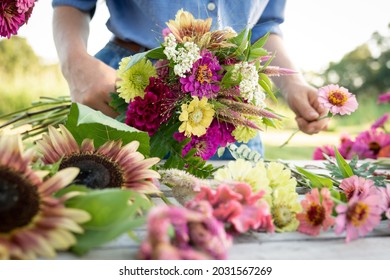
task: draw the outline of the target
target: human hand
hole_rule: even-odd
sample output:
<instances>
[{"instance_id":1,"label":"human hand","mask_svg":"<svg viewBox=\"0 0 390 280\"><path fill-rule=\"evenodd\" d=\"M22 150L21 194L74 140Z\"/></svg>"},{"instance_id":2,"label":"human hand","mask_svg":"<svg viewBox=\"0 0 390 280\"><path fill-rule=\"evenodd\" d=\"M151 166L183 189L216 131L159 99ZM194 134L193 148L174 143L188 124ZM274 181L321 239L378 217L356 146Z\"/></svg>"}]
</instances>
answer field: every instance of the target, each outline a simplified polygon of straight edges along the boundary
<instances>
[{"instance_id":1,"label":"human hand","mask_svg":"<svg viewBox=\"0 0 390 280\"><path fill-rule=\"evenodd\" d=\"M298 126L301 131L307 134L314 134L327 129L329 118L320 118L327 115L328 110L319 104L318 100L317 89L301 81L295 81L288 84L288 85L283 92L289 107L293 110L296 115L296 121Z\"/></svg>"},{"instance_id":2,"label":"human hand","mask_svg":"<svg viewBox=\"0 0 390 280\"><path fill-rule=\"evenodd\" d=\"M109 105L110 99L111 101L110 93L115 91L115 87L117 76L116 70L97 59L87 54L70 61L67 66L62 69L69 86L72 101L86 105L111 117L115 117L118 115Z\"/></svg>"}]
</instances>

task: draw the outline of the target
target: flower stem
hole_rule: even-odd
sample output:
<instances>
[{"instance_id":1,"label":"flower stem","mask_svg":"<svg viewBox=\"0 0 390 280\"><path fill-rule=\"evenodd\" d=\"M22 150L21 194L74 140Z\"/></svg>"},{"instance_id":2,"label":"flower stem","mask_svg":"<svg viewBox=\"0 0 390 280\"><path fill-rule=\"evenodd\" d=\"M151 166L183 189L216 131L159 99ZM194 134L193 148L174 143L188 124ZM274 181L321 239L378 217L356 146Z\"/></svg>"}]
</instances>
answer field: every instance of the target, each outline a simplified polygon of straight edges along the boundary
<instances>
[{"instance_id":1,"label":"flower stem","mask_svg":"<svg viewBox=\"0 0 390 280\"><path fill-rule=\"evenodd\" d=\"M299 130L295 130L285 142L280 146L279 147L281 148L287 145L291 139L296 135L294 134L296 134L301 130L297 129Z\"/></svg>"}]
</instances>

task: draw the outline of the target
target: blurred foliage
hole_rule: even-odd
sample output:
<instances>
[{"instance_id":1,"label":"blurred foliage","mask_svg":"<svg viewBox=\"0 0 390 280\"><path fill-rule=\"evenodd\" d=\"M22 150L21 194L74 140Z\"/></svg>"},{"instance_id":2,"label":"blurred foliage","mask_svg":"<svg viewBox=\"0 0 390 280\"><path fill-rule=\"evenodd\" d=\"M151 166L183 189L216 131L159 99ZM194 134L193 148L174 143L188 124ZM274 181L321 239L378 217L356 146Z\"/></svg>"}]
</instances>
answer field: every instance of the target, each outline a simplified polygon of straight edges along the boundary
<instances>
[{"instance_id":1,"label":"blurred foliage","mask_svg":"<svg viewBox=\"0 0 390 280\"><path fill-rule=\"evenodd\" d=\"M373 33L370 39L365 43L357 47L353 50L345 55L339 62L331 62L328 67L323 73L319 73L310 78L316 86L320 86L332 83L336 83L349 89L349 91L359 96L365 95L375 99L379 94L390 91L390 23L384 35L377 32Z\"/></svg>"}]
</instances>

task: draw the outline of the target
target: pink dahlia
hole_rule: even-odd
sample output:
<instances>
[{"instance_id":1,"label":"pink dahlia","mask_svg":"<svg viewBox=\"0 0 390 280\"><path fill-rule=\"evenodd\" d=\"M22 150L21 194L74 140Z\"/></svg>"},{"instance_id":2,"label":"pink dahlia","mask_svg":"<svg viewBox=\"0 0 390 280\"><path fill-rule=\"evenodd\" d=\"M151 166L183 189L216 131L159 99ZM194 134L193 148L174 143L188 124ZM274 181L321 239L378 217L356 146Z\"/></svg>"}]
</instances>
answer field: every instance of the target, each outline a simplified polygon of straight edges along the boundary
<instances>
[{"instance_id":1,"label":"pink dahlia","mask_svg":"<svg viewBox=\"0 0 390 280\"><path fill-rule=\"evenodd\" d=\"M382 103L389 103L390 101L390 92L388 92L383 94L382 94L379 96L377 101L381 104Z\"/></svg>"},{"instance_id":2,"label":"pink dahlia","mask_svg":"<svg viewBox=\"0 0 390 280\"><path fill-rule=\"evenodd\" d=\"M359 196L356 194L348 201L347 205L343 204L339 204L336 208L337 216L335 222L335 233L340 234L346 230L346 242L356 239L360 236L362 237L373 230L381 221L381 215L383 211L382 200L381 196L377 194L369 194L366 196Z\"/></svg>"},{"instance_id":3,"label":"pink dahlia","mask_svg":"<svg viewBox=\"0 0 390 280\"><path fill-rule=\"evenodd\" d=\"M174 108L174 104L173 95L168 87L158 78L151 77L149 85L145 88L145 96L142 98L138 96L131 102L129 104L125 122L130 126L146 132L151 136L158 130L161 124L166 122L170 117Z\"/></svg>"},{"instance_id":4,"label":"pink dahlia","mask_svg":"<svg viewBox=\"0 0 390 280\"><path fill-rule=\"evenodd\" d=\"M378 119L372 124L371 128L375 129L378 128L384 128L385 123L390 119L390 113L386 113Z\"/></svg>"},{"instance_id":5,"label":"pink dahlia","mask_svg":"<svg viewBox=\"0 0 390 280\"><path fill-rule=\"evenodd\" d=\"M317 187L311 190L311 192L307 193L305 199L301 203L303 209L303 213L298 213L296 216L300 223L297 231L314 236L319 235L321 228L325 231L334 224L334 220L331 216L333 208L333 202L329 191L326 187L321 189L321 196Z\"/></svg>"},{"instance_id":6,"label":"pink dahlia","mask_svg":"<svg viewBox=\"0 0 390 280\"><path fill-rule=\"evenodd\" d=\"M232 185L224 184L219 184L215 190L208 187L201 187L199 194L195 197L195 201L199 201L206 200L213 206L213 216L226 224L229 230L235 233L243 233L250 230L274 232L274 227L269 205L264 201L260 199L264 196L264 192L253 193L249 184L239 182Z\"/></svg>"},{"instance_id":7,"label":"pink dahlia","mask_svg":"<svg viewBox=\"0 0 390 280\"><path fill-rule=\"evenodd\" d=\"M16 35L20 27L25 23L27 19L25 14L18 12L17 2L9 0L5 0L0 2L0 37L6 37L9 39L12 35Z\"/></svg>"},{"instance_id":8,"label":"pink dahlia","mask_svg":"<svg viewBox=\"0 0 390 280\"><path fill-rule=\"evenodd\" d=\"M190 92L192 96L198 96L200 99L204 96L208 98L216 97L220 89L218 82L221 80L221 75L217 74L222 68L220 65L218 60L212 53L207 50L203 50L201 53L201 58L194 63L192 69L191 73L188 77L180 78L180 82L182 86L182 90L185 92Z\"/></svg>"},{"instance_id":9,"label":"pink dahlia","mask_svg":"<svg viewBox=\"0 0 390 280\"><path fill-rule=\"evenodd\" d=\"M348 114L348 115L356 110L358 106L358 103L355 96L351 93L347 89L343 87L339 87L338 85L331 84L318 89L318 100L324 107L328 108L330 112L334 115L338 114L343 115Z\"/></svg>"},{"instance_id":10,"label":"pink dahlia","mask_svg":"<svg viewBox=\"0 0 390 280\"><path fill-rule=\"evenodd\" d=\"M376 159L381 150L381 149L385 148L390 145L390 134L386 134L386 133L378 129L370 129L360 133L356 138L351 150L352 153L357 155L360 159L364 159L369 158Z\"/></svg>"},{"instance_id":11,"label":"pink dahlia","mask_svg":"<svg viewBox=\"0 0 390 280\"><path fill-rule=\"evenodd\" d=\"M18 13L20 13L20 14L28 12L29 10L33 8L36 1L37 0L17 0L16 5Z\"/></svg>"},{"instance_id":12,"label":"pink dahlia","mask_svg":"<svg viewBox=\"0 0 390 280\"><path fill-rule=\"evenodd\" d=\"M348 200L348 201L355 195L359 197L364 197L370 194L374 194L378 191L377 190L374 184L374 181L360 177L353 175L353 176L346 178L342 180L339 186L344 192Z\"/></svg>"},{"instance_id":13,"label":"pink dahlia","mask_svg":"<svg viewBox=\"0 0 390 280\"><path fill-rule=\"evenodd\" d=\"M222 224L209 214L188 209L181 207L163 205L153 208L148 215L147 230L147 238L142 242L138 256L139 258L148 260L152 259L159 260L178 259L178 260L201 259L226 259L227 255L227 249L231 246L232 240L230 236L226 234ZM211 208L211 205L202 205L203 208ZM211 213L211 210L205 212Z\"/></svg>"},{"instance_id":14,"label":"pink dahlia","mask_svg":"<svg viewBox=\"0 0 390 280\"><path fill-rule=\"evenodd\" d=\"M335 157L335 155L333 147L330 145L324 145L326 146L318 147L316 148L313 153L313 160L325 160L324 154L329 156L331 157Z\"/></svg>"}]
</instances>

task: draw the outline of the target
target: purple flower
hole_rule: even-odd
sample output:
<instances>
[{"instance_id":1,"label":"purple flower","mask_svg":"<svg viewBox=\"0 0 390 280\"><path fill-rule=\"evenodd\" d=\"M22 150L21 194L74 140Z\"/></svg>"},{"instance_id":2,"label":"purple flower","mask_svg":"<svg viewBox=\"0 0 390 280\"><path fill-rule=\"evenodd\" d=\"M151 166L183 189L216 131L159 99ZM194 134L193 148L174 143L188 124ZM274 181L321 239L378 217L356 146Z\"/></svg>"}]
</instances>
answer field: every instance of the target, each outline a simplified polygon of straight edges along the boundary
<instances>
[{"instance_id":1,"label":"purple flower","mask_svg":"<svg viewBox=\"0 0 390 280\"><path fill-rule=\"evenodd\" d=\"M388 113L386 113L382 116L372 124L371 128L375 129L378 128L383 128L385 123L389 120L390 116L390 114Z\"/></svg>"},{"instance_id":2,"label":"purple flower","mask_svg":"<svg viewBox=\"0 0 390 280\"><path fill-rule=\"evenodd\" d=\"M390 92L389 92L379 95L377 102L380 104L383 103L389 103L390 101Z\"/></svg>"},{"instance_id":3,"label":"purple flower","mask_svg":"<svg viewBox=\"0 0 390 280\"><path fill-rule=\"evenodd\" d=\"M207 50L203 50L201 53L201 58L194 63L190 75L184 78L180 78L180 82L182 86L182 91L186 92L190 92L192 96L198 96L200 99L204 96L208 98L212 98L216 97L220 89L220 87L218 83L221 79L221 77L218 73L222 68L219 63L218 59L210 52Z\"/></svg>"},{"instance_id":4,"label":"purple flower","mask_svg":"<svg viewBox=\"0 0 390 280\"><path fill-rule=\"evenodd\" d=\"M19 28L25 23L27 19L25 14L18 12L17 2L9 0L5 0L0 2L0 36L9 38L13 35L17 34Z\"/></svg>"},{"instance_id":5,"label":"purple flower","mask_svg":"<svg viewBox=\"0 0 390 280\"><path fill-rule=\"evenodd\" d=\"M371 129L364 131L357 136L353 145L352 144L351 153L356 154L360 159L364 159L369 158L376 159L381 149L385 147L390 145L390 134L387 134L377 129Z\"/></svg>"}]
</instances>

